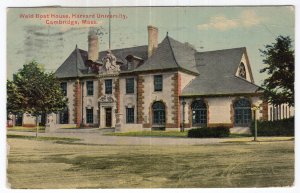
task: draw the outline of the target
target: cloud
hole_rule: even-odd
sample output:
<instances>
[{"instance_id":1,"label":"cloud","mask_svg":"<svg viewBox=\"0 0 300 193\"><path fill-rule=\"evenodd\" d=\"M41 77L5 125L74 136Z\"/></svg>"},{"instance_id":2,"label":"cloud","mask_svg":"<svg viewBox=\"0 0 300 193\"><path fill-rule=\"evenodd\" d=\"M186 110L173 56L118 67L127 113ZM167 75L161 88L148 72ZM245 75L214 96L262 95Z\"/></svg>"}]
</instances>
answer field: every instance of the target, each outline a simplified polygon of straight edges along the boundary
<instances>
[{"instance_id":1,"label":"cloud","mask_svg":"<svg viewBox=\"0 0 300 193\"><path fill-rule=\"evenodd\" d=\"M198 29L201 30L215 29L223 31L225 31L229 29L234 28L238 25L237 21L228 19L224 16L215 16L210 18L210 22L206 24L204 24L198 25Z\"/></svg>"},{"instance_id":2,"label":"cloud","mask_svg":"<svg viewBox=\"0 0 300 193\"><path fill-rule=\"evenodd\" d=\"M232 29L240 27L244 27L248 28L259 24L261 23L263 19L262 18L257 16L256 12L253 10L244 10L239 16L237 19L230 19L225 16L220 15L211 17L208 23L200 24L196 27L200 30L206 30L213 29L222 31L226 31Z\"/></svg>"},{"instance_id":3,"label":"cloud","mask_svg":"<svg viewBox=\"0 0 300 193\"><path fill-rule=\"evenodd\" d=\"M243 26L248 27L254 26L259 24L259 22L260 24L262 20L263 19L257 16L255 11L253 10L246 10L242 12L240 22Z\"/></svg>"}]
</instances>

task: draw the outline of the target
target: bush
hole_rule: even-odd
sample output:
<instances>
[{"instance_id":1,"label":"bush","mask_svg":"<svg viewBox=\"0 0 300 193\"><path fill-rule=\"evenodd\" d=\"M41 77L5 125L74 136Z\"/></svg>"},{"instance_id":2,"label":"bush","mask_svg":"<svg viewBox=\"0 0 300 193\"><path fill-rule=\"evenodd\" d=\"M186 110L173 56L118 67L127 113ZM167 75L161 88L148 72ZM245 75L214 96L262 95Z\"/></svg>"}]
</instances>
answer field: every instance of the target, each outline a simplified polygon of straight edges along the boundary
<instances>
[{"instance_id":1,"label":"bush","mask_svg":"<svg viewBox=\"0 0 300 193\"><path fill-rule=\"evenodd\" d=\"M230 135L230 131L228 127L225 127L222 126L218 127L207 127L192 129L188 131L188 137L193 138L217 138L228 137Z\"/></svg>"},{"instance_id":2,"label":"bush","mask_svg":"<svg viewBox=\"0 0 300 193\"><path fill-rule=\"evenodd\" d=\"M257 135L260 136L294 136L294 118L291 118L287 119L272 121L257 121ZM253 121L250 128L251 129L251 133L254 135L255 131L255 122Z\"/></svg>"}]
</instances>

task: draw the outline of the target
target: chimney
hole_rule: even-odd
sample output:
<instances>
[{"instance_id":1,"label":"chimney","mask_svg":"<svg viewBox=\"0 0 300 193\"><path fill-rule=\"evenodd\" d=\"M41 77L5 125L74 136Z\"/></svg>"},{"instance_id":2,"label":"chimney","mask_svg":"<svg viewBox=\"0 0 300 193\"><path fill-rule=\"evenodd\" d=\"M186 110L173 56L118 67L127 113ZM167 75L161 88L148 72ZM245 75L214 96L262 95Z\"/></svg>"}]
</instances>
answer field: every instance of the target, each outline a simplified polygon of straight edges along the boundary
<instances>
[{"instance_id":1,"label":"chimney","mask_svg":"<svg viewBox=\"0 0 300 193\"><path fill-rule=\"evenodd\" d=\"M99 49L98 36L95 30L94 29L90 29L88 37L88 59L94 61L94 62L98 60L99 54Z\"/></svg>"},{"instance_id":2,"label":"chimney","mask_svg":"<svg viewBox=\"0 0 300 193\"><path fill-rule=\"evenodd\" d=\"M149 25L148 28L148 58L154 53L158 46L158 28L154 26Z\"/></svg>"}]
</instances>

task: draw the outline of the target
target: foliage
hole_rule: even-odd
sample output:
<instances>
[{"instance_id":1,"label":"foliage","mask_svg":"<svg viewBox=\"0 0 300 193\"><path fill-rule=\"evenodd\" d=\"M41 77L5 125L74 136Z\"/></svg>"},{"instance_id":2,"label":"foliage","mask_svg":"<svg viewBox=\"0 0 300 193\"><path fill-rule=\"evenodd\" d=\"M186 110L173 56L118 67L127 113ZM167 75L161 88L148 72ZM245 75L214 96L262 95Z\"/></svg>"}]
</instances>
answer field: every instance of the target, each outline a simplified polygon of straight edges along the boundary
<instances>
[{"instance_id":1,"label":"foliage","mask_svg":"<svg viewBox=\"0 0 300 193\"><path fill-rule=\"evenodd\" d=\"M22 109L20 109L21 104L22 106L22 101L24 101L24 97L20 94L18 89L16 85L11 81L7 80L7 111L15 115L18 113L22 113Z\"/></svg>"},{"instance_id":2,"label":"foliage","mask_svg":"<svg viewBox=\"0 0 300 193\"><path fill-rule=\"evenodd\" d=\"M221 126L219 127L207 127L192 129L188 131L188 137L193 138L216 138L229 137L230 133L230 129L227 127Z\"/></svg>"},{"instance_id":3,"label":"foliage","mask_svg":"<svg viewBox=\"0 0 300 193\"><path fill-rule=\"evenodd\" d=\"M294 67L295 69L294 62L295 62L294 57L294 51L291 38L289 36L283 37L285 36L280 36L276 38L276 43L272 43L272 45L266 45L264 50L259 50L264 58L263 63L267 65L265 68L261 69L260 73L266 73L270 76L263 81L262 87L265 88L264 95L268 102L277 105L284 103L287 103L292 106L294 105Z\"/></svg>"},{"instance_id":4,"label":"foliage","mask_svg":"<svg viewBox=\"0 0 300 193\"><path fill-rule=\"evenodd\" d=\"M258 121L257 124L257 132L258 136L294 136L294 118L290 118L288 119L279 120L271 121ZM251 132L254 136L255 128L254 121L251 125L250 130L251 128Z\"/></svg>"},{"instance_id":5,"label":"foliage","mask_svg":"<svg viewBox=\"0 0 300 193\"><path fill-rule=\"evenodd\" d=\"M13 77L12 81L7 80L7 105L8 113L25 112L31 113L31 114L36 116L42 113L46 113L57 112L61 110L66 107L67 101L62 92L58 80L55 78L54 73L47 73L39 66L37 62L34 61L24 65Z\"/></svg>"}]
</instances>

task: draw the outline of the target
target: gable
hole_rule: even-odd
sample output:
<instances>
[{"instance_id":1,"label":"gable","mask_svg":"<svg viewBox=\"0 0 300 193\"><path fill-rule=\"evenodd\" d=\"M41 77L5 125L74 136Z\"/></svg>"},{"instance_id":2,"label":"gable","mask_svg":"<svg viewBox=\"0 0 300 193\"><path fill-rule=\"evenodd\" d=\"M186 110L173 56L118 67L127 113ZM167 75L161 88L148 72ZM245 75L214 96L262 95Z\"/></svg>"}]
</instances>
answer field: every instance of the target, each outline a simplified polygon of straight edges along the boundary
<instances>
[{"instance_id":1,"label":"gable","mask_svg":"<svg viewBox=\"0 0 300 193\"><path fill-rule=\"evenodd\" d=\"M235 76L237 76L241 78L244 78L239 74L243 71L243 67L244 65L245 75L246 79L245 77L244 79L252 83L254 83L253 74L252 76L251 66L249 62L248 55L247 57L247 52L245 51L242 56L241 60L237 67L235 74Z\"/></svg>"}]
</instances>

